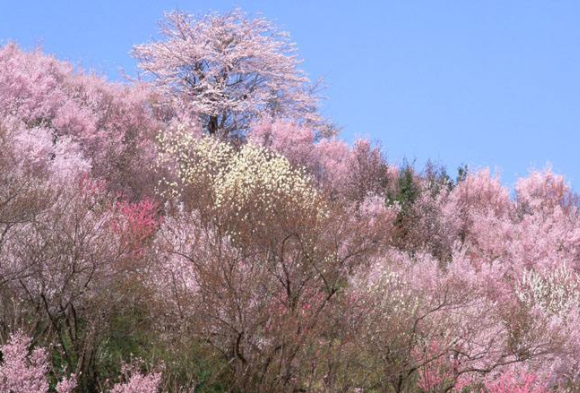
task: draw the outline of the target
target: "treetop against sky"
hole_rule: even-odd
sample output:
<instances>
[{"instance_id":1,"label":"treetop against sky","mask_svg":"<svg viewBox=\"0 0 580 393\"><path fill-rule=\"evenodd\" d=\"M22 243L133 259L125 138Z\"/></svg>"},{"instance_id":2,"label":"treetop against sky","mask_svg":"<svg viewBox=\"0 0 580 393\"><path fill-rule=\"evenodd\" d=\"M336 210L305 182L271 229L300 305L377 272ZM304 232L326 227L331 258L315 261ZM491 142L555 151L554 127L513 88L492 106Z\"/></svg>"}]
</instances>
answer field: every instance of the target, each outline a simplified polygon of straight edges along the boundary
<instances>
[{"instance_id":1,"label":"treetop against sky","mask_svg":"<svg viewBox=\"0 0 580 393\"><path fill-rule=\"evenodd\" d=\"M157 35L157 24L164 12L176 9L196 13L231 10L235 5L252 14L260 13L291 33L292 40L297 42L303 68L312 81L322 76L327 84L322 105L323 114L343 129L343 137L351 141L359 134L381 141L392 161L415 160L420 165L430 158L453 169L463 163L475 168L487 166L500 171L504 182L513 185L517 176L524 176L530 168L543 168L547 162L574 183L580 179L575 150L579 141L580 77L578 73L580 30L576 17L580 12L580 4L574 1L552 2L535 1L521 2L491 1L479 4L456 1L443 3L423 1L410 3L373 1L362 3L325 1L307 2L227 1L122 1L77 2L71 1L38 2L29 1L3 2L0 8L0 41L14 40L27 49L40 44L45 51L106 74L112 79L122 80L121 68L130 75L135 75L137 68L129 53L134 45L148 41Z\"/></svg>"}]
</instances>

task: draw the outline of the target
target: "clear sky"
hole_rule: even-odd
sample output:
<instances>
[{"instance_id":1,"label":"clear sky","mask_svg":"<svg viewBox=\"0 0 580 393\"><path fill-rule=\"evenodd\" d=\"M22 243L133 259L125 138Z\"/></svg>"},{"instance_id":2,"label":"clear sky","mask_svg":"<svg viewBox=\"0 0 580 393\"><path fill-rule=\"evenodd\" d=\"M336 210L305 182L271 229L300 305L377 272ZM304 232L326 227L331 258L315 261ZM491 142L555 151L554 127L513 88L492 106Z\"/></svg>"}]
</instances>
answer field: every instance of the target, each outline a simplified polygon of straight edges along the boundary
<instances>
[{"instance_id":1,"label":"clear sky","mask_svg":"<svg viewBox=\"0 0 580 393\"><path fill-rule=\"evenodd\" d=\"M486 166L499 170L505 183L509 185L531 168L543 168L548 161L555 171L566 175L577 191L580 186L580 1L489 0L485 1L339 0L252 1L102 0L0 0L0 42L14 41L29 49L40 43L45 51L105 74L111 79L121 79L120 67L133 76L136 66L129 54L132 45L155 39L158 21L166 10L178 9L190 12L225 11L237 5L249 13L260 12L290 33L305 61L303 67L312 79L322 76L329 86L324 92L323 113L343 128L343 137L351 142L355 136L365 136L382 143L391 161L400 162L405 157L421 165L429 158L446 165L451 173L463 162L474 168Z\"/></svg>"}]
</instances>

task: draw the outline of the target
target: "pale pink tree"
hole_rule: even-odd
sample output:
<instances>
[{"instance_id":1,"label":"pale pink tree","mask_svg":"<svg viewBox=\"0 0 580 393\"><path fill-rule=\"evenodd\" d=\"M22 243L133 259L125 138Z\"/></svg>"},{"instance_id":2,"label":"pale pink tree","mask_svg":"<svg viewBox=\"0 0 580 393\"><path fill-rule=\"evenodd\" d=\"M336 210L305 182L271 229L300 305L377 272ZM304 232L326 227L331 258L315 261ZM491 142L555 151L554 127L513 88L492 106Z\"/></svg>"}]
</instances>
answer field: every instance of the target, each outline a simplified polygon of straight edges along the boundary
<instances>
[{"instance_id":1,"label":"pale pink tree","mask_svg":"<svg viewBox=\"0 0 580 393\"><path fill-rule=\"evenodd\" d=\"M109 391L109 393L155 393L160 390L161 380L161 373L155 372L145 374L139 371L136 364L130 365L122 365L122 373L125 381L115 384Z\"/></svg>"},{"instance_id":2,"label":"pale pink tree","mask_svg":"<svg viewBox=\"0 0 580 393\"><path fill-rule=\"evenodd\" d=\"M304 167L309 169L313 169L320 156L316 154L315 150L316 134L312 128L286 121L267 119L263 119L253 124L247 139L250 143L266 147L282 155L295 165Z\"/></svg>"},{"instance_id":3,"label":"pale pink tree","mask_svg":"<svg viewBox=\"0 0 580 393\"><path fill-rule=\"evenodd\" d=\"M0 347L0 352L2 355L2 362L0 362L0 391L14 393L46 393L50 390L46 375L49 371L49 367L46 350L40 347L29 352L32 340L20 331L11 335L7 343ZM76 386L76 380L74 375L69 378L65 377L56 385L56 393L71 393Z\"/></svg>"},{"instance_id":4,"label":"pale pink tree","mask_svg":"<svg viewBox=\"0 0 580 393\"><path fill-rule=\"evenodd\" d=\"M165 21L161 25L161 33L166 40L135 46L133 53L139 62L139 67L148 75L152 76L156 85L168 96L177 100L177 105L198 116L204 129L210 134L225 136L245 133L252 122L264 116L289 118L317 123L320 119L316 112L317 101L313 93L313 87L304 73L299 68L300 62L296 56L295 45L289 41L287 34L279 32L270 22L261 17L250 18L237 9L225 14L211 14L200 18L180 12L167 13Z\"/></svg>"},{"instance_id":5,"label":"pale pink tree","mask_svg":"<svg viewBox=\"0 0 580 393\"><path fill-rule=\"evenodd\" d=\"M381 147L365 139L357 139L351 147L333 135L329 135L322 133L310 126L282 120L263 119L253 124L247 139L249 143L266 147L284 156L295 166L305 168L320 188L333 195L337 198L343 198L360 203L368 196L375 195L381 195L386 199L389 188L393 188L397 183L396 168L388 164Z\"/></svg>"},{"instance_id":6,"label":"pale pink tree","mask_svg":"<svg viewBox=\"0 0 580 393\"><path fill-rule=\"evenodd\" d=\"M21 332L11 334L8 342L0 347L2 358L0 365L0 391L8 393L49 393L49 385L47 377L49 370L48 356L46 350L40 347L30 351L29 349L33 340ZM161 373L155 372L144 374L138 370L137 364L130 365L124 364L121 371L124 381L117 383L107 391L111 393L153 393L159 391L161 383ZM56 385L56 393L72 393L77 386L75 374L68 377L64 376Z\"/></svg>"},{"instance_id":7,"label":"pale pink tree","mask_svg":"<svg viewBox=\"0 0 580 393\"><path fill-rule=\"evenodd\" d=\"M0 119L4 127L25 134L38 134L38 130L45 130L41 140L47 139L56 145L62 140L71 142L84 157L93 176L105 178L110 189L134 198L149 193L155 182L153 173L147 170L147 162L154 158L154 134L164 126L156 119L162 116L153 104L155 100L154 94L143 84L126 85L107 82L104 78L76 69L68 62L60 61L38 49L28 52L11 43L0 47ZM49 153L57 160L61 154L68 154L67 149Z\"/></svg>"}]
</instances>

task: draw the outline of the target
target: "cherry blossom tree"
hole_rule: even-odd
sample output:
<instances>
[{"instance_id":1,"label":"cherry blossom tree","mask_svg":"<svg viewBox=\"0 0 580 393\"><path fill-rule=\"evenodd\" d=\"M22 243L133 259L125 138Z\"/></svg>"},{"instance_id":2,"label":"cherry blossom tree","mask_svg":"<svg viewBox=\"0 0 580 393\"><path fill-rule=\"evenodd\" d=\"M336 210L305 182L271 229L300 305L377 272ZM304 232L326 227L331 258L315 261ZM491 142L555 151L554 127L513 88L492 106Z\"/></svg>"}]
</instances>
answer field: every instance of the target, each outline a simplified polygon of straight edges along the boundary
<instances>
[{"instance_id":1,"label":"cherry blossom tree","mask_svg":"<svg viewBox=\"0 0 580 393\"><path fill-rule=\"evenodd\" d=\"M314 88L299 67L300 62L296 56L295 45L289 41L287 34L280 32L263 17L250 18L237 9L223 15L215 14L198 17L179 12L168 13L165 20L161 25L161 33L166 40L135 46L133 53L139 62L139 67L148 75L152 76L160 91L178 102L179 106L199 117L203 128L211 135L229 136L244 135L252 122L265 116L277 118L281 117L312 123L321 121L315 109L317 101L314 94Z\"/></svg>"},{"instance_id":2,"label":"cherry blossom tree","mask_svg":"<svg viewBox=\"0 0 580 393\"><path fill-rule=\"evenodd\" d=\"M0 347L2 358L0 365L0 391L8 393L49 393L48 375L49 367L47 353L43 347L28 351L33 341L21 332L11 334L7 343ZM121 370L126 380L115 384L108 392L113 393L153 393L159 391L161 380L161 373L144 374L137 370L137 365L123 365ZM72 393L77 386L75 375L64 377L55 385L55 393Z\"/></svg>"},{"instance_id":3,"label":"cherry blossom tree","mask_svg":"<svg viewBox=\"0 0 580 393\"><path fill-rule=\"evenodd\" d=\"M21 139L27 138L26 134L45 133L40 137L56 144L62 140L76 146L93 176L106 179L110 189L137 198L149 192L155 182L152 172L147 171L147 162L154 158L154 135L162 126L154 105L155 98L149 89L142 85L125 85L108 82L100 77L74 68L70 63L61 61L52 56L45 54L39 49L28 52L21 49L14 43L0 47L0 121L5 128L22 133ZM61 154L71 154L67 149L61 149ZM51 152L57 159L61 155Z\"/></svg>"},{"instance_id":4,"label":"cherry blossom tree","mask_svg":"<svg viewBox=\"0 0 580 393\"><path fill-rule=\"evenodd\" d=\"M143 374L137 369L137 365L123 365L122 370L125 380L124 382L120 382L114 385L109 391L111 393L154 393L159 391L161 383L161 374L155 372L147 374Z\"/></svg>"},{"instance_id":5,"label":"cherry blossom tree","mask_svg":"<svg viewBox=\"0 0 580 393\"><path fill-rule=\"evenodd\" d=\"M42 348L37 348L30 352L29 350L32 340L20 332L11 335L7 343L0 347L0 352L2 355L2 360L0 363L0 391L14 393L48 393L49 387L47 376L49 366L47 360L47 352ZM76 380L74 375L70 377L65 377L56 385L56 393L71 393L76 386Z\"/></svg>"}]
</instances>

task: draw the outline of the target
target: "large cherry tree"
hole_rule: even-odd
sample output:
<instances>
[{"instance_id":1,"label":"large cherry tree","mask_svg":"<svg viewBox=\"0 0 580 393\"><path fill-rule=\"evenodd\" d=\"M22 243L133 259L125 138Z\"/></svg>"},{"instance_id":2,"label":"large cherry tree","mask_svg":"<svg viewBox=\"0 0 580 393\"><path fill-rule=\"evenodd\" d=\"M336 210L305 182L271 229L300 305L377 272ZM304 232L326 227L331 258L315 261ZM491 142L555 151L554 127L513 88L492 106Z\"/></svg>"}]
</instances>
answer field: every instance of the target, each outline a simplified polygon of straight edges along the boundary
<instances>
[{"instance_id":1,"label":"large cherry tree","mask_svg":"<svg viewBox=\"0 0 580 393\"><path fill-rule=\"evenodd\" d=\"M314 94L314 87L299 66L301 62L296 55L296 49L286 33L280 32L264 18L249 18L238 9L226 14L211 14L202 18L178 12L169 13L161 24L161 33L165 40L135 46L133 53L145 74L152 76L155 84L185 112L197 116L208 133L225 136L245 133L253 121L264 116L291 118L314 123L320 120L316 112L317 100Z\"/></svg>"}]
</instances>

